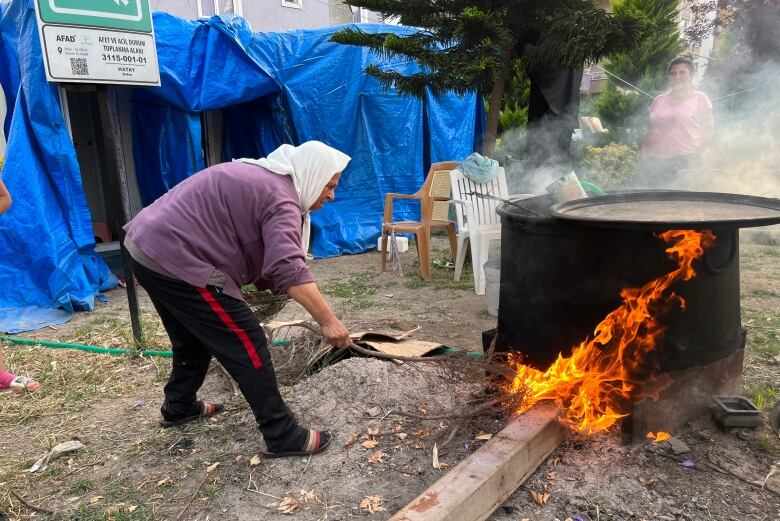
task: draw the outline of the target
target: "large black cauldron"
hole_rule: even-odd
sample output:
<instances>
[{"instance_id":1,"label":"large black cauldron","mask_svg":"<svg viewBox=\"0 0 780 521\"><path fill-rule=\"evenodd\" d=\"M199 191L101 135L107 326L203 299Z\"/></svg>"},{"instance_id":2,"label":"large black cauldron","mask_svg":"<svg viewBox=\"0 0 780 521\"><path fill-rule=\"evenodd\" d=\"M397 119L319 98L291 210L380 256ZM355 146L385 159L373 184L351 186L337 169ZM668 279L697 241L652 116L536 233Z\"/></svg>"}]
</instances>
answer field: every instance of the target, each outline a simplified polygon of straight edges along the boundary
<instances>
[{"instance_id":1,"label":"large black cauldron","mask_svg":"<svg viewBox=\"0 0 780 521\"><path fill-rule=\"evenodd\" d=\"M539 196L499 207L502 223L501 285L498 324L499 344L523 353L532 365L545 369L562 351L566 355L583 340L592 336L596 325L621 303L620 290L627 287L638 287L678 267L664 252L667 246L656 234L667 229L695 228L712 230L718 238L694 266L698 274L694 279L673 285L671 289L686 300L686 309L672 308L660 321L667 328L655 352L662 372L706 365L730 355L744 345L740 313L738 246L738 227L751 225L750 219L714 219L708 222L697 221L705 212L688 219L682 218L667 223L651 219L611 219L609 212L593 212L585 218L564 219L566 207L555 206L556 216L551 215L552 199L548 196ZM780 221L780 202L776 203L777 212L768 209L769 220L755 220L754 225Z\"/></svg>"}]
</instances>

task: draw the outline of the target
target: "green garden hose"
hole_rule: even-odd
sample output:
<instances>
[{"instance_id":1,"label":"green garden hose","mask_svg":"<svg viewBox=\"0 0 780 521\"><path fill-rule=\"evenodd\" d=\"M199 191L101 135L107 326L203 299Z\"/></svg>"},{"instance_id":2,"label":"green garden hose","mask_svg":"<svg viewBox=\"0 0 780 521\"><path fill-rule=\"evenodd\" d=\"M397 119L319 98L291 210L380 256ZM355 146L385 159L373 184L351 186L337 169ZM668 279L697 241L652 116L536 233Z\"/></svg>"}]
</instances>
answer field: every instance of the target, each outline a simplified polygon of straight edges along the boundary
<instances>
[{"instance_id":1,"label":"green garden hose","mask_svg":"<svg viewBox=\"0 0 780 521\"><path fill-rule=\"evenodd\" d=\"M0 336L0 342L7 342L22 345L37 345L50 348L59 349L71 349L100 354L123 355L138 355L169 358L172 357L172 351L146 350L141 350L110 348L89 345L68 343L39 340ZM289 345L289 340L273 340L273 347L279 347Z\"/></svg>"}]
</instances>

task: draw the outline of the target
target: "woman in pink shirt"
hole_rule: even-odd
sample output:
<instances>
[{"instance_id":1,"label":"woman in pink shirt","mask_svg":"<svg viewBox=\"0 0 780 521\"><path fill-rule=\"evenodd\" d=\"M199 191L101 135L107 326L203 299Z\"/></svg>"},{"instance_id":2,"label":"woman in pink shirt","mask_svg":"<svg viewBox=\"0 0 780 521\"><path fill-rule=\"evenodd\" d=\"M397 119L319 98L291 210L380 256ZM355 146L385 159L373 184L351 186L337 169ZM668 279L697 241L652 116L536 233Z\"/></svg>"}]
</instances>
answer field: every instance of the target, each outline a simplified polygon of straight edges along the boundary
<instances>
[{"instance_id":1,"label":"woman in pink shirt","mask_svg":"<svg viewBox=\"0 0 780 521\"><path fill-rule=\"evenodd\" d=\"M692 82L694 70L693 61L684 57L678 57L671 62L667 70L670 91L660 95L654 100L649 109L650 119L648 130L642 148L642 163L639 182L643 186L654 188L677 188L676 175L680 169L699 167L703 153L712 137L713 127L713 117L712 104L705 94L692 88Z\"/></svg>"}]
</instances>

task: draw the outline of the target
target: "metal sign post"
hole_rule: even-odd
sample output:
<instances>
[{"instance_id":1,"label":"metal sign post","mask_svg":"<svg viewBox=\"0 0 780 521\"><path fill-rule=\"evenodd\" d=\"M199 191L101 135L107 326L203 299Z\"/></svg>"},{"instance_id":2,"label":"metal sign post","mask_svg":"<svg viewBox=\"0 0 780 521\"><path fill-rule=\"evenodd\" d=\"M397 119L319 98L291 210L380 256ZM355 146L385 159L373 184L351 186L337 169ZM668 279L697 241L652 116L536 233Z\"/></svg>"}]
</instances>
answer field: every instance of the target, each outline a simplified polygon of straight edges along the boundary
<instances>
[{"instance_id":1,"label":"metal sign post","mask_svg":"<svg viewBox=\"0 0 780 521\"><path fill-rule=\"evenodd\" d=\"M102 85L97 87L98 103L102 128L108 139L104 140L105 144L105 150L108 162L117 172L118 181L114 200L120 203L122 210L122 225L126 224L131 218L128 186L126 173L118 106L115 91ZM126 278L126 285L133 335L139 346L143 335L140 324L138 301L135 285L135 279L131 266L129 254L124 246L124 239L125 233L120 226L119 235L123 267Z\"/></svg>"},{"instance_id":2,"label":"metal sign post","mask_svg":"<svg viewBox=\"0 0 780 521\"><path fill-rule=\"evenodd\" d=\"M116 173L116 189L112 198L122 209L119 235L132 329L136 343L140 344L142 337L136 288L129 255L124 245L124 233L121 229L131 218L122 134L116 92L108 85L160 86L160 77L149 0L35 0L42 52L48 81L62 83L96 84L102 132L106 137L105 154L111 169Z\"/></svg>"}]
</instances>

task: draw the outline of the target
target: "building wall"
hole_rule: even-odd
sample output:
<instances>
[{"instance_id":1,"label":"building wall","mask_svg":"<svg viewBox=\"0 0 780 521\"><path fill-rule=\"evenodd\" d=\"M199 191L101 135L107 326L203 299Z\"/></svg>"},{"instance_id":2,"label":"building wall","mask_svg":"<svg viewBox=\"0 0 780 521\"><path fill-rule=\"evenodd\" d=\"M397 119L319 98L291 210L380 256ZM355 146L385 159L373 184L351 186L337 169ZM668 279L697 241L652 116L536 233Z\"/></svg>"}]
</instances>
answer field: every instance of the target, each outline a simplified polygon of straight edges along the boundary
<instances>
[{"instance_id":1,"label":"building wall","mask_svg":"<svg viewBox=\"0 0 780 521\"><path fill-rule=\"evenodd\" d=\"M351 7L336 0L215 0L164 0L151 0L152 10L168 12L185 19L196 19L200 16L209 17L215 14L215 5L220 13L233 12L244 17L255 32L270 32L321 27L336 24L355 22L381 22L379 14Z\"/></svg>"},{"instance_id":2,"label":"building wall","mask_svg":"<svg viewBox=\"0 0 780 521\"><path fill-rule=\"evenodd\" d=\"M185 19L193 19L197 18L197 4L198 0L150 0L150 6L153 11L163 11Z\"/></svg>"},{"instance_id":3,"label":"building wall","mask_svg":"<svg viewBox=\"0 0 780 521\"><path fill-rule=\"evenodd\" d=\"M268 32L321 27L330 25L330 8L328 2L315 0L254 0L243 2L243 16L250 24L253 30L257 32Z\"/></svg>"}]
</instances>

